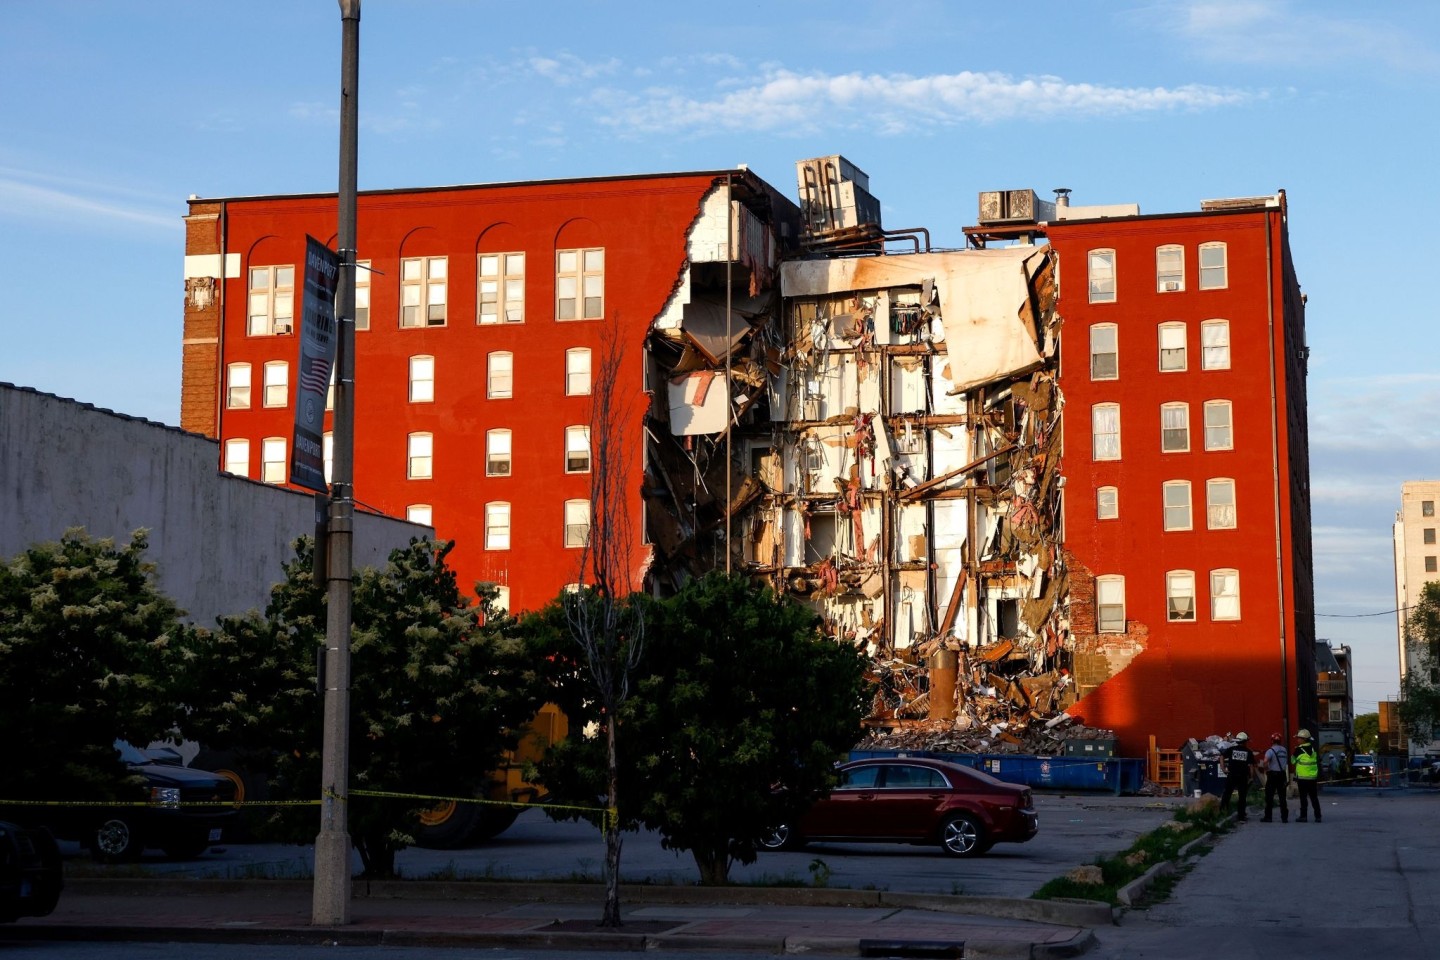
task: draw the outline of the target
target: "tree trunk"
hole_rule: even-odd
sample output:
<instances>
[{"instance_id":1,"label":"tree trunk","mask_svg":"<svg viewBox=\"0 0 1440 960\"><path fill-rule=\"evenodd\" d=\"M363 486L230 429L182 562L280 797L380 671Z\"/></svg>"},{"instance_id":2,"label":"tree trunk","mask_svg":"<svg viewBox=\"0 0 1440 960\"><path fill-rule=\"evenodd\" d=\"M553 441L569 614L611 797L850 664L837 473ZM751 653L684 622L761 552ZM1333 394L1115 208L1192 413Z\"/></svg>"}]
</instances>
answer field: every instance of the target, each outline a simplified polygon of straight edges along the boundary
<instances>
[{"instance_id":1,"label":"tree trunk","mask_svg":"<svg viewBox=\"0 0 1440 960\"><path fill-rule=\"evenodd\" d=\"M618 805L618 767L614 715L612 711L606 718L608 779L607 788L607 807L604 832L606 843L605 877L606 885L606 896L601 927L621 927L619 895L619 873L622 841L617 813Z\"/></svg>"},{"instance_id":2,"label":"tree trunk","mask_svg":"<svg viewBox=\"0 0 1440 960\"><path fill-rule=\"evenodd\" d=\"M724 851L704 850L698 847L692 850L692 854L697 865L701 886L723 886L729 883L728 873L729 859L728 853Z\"/></svg>"}]
</instances>

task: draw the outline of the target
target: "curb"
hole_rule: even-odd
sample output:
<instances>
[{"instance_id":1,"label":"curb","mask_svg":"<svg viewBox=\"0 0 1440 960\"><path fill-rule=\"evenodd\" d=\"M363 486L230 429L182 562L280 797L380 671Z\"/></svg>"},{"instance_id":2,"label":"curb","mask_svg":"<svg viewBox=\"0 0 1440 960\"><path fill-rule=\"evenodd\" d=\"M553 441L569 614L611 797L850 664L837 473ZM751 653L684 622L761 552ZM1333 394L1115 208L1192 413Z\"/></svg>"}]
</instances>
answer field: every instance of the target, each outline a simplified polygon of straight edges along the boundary
<instances>
[{"instance_id":1,"label":"curb","mask_svg":"<svg viewBox=\"0 0 1440 960\"><path fill-rule=\"evenodd\" d=\"M621 884L621 901L637 905L711 904L781 906L890 907L919 909L955 914L970 914L1078 927L1111 926L1114 922L1113 908L1105 902L1082 900L1049 900L892 892L838 888L703 887ZM352 887L353 899L392 899L449 901L480 900L508 900L520 902L593 902L604 898L603 884L400 880L396 881L355 881ZM311 881L213 879L209 880L81 878L67 881L67 889L89 895L162 896L217 895L238 892L261 896L305 896L312 888Z\"/></svg>"}]
</instances>

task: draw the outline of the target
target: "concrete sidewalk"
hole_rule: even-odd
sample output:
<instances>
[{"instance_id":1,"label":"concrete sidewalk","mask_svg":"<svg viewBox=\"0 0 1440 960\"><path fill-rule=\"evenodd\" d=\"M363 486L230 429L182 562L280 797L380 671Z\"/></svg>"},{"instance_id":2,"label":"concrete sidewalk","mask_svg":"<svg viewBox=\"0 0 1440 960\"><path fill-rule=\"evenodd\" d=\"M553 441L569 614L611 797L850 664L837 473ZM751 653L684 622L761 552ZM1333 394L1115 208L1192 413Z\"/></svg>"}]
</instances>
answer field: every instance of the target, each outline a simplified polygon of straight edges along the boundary
<instances>
[{"instance_id":1,"label":"concrete sidewalk","mask_svg":"<svg viewBox=\"0 0 1440 960\"><path fill-rule=\"evenodd\" d=\"M565 949L734 950L766 954L807 953L838 956L962 956L967 957L1067 957L1081 955L1095 940L1089 928L1114 922L1109 905L817 888L622 886L622 928L599 928L604 889L591 884L404 881L355 884L350 924L342 927L311 926L311 885L305 881L84 879L69 881L55 912L47 918L28 918L0 929L0 940L366 944Z\"/></svg>"}]
</instances>

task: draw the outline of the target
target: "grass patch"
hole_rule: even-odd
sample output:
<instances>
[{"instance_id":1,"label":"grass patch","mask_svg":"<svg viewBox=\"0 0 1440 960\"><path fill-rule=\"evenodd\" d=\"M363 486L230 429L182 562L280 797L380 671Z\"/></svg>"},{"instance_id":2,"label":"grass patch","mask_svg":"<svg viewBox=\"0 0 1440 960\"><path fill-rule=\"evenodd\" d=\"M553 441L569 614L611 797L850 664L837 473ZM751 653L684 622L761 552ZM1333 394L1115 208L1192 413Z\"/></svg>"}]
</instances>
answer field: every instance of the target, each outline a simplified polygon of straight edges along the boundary
<instances>
[{"instance_id":1,"label":"grass patch","mask_svg":"<svg viewBox=\"0 0 1440 960\"><path fill-rule=\"evenodd\" d=\"M1158 863L1177 859L1180 849L1195 839L1220 830L1221 815L1214 797L1205 797L1176 812L1174 819L1137 838L1129 848L1112 857L1097 859L1093 863L1047 882L1031 896L1036 899L1079 899L1118 904L1118 892ZM1163 883L1166 896L1178 877L1158 879L1154 890L1159 893Z\"/></svg>"}]
</instances>

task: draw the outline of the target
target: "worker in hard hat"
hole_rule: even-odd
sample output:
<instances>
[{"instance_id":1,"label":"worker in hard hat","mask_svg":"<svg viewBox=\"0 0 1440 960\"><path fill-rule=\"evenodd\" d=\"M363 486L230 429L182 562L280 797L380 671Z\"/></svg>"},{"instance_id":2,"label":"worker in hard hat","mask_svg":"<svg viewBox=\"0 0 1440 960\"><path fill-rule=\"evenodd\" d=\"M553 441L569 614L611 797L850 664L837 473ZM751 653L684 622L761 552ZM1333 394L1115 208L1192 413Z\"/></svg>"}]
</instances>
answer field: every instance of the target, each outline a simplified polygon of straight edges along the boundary
<instances>
[{"instance_id":1,"label":"worker in hard hat","mask_svg":"<svg viewBox=\"0 0 1440 960\"><path fill-rule=\"evenodd\" d=\"M1242 731L1235 738L1221 753L1222 760L1225 762L1227 777L1220 805L1222 815L1228 811L1230 798L1233 793L1238 794L1236 822L1244 822L1248 820L1247 808L1247 795L1256 759L1255 751L1250 748L1248 735Z\"/></svg>"},{"instance_id":2,"label":"worker in hard hat","mask_svg":"<svg viewBox=\"0 0 1440 960\"><path fill-rule=\"evenodd\" d=\"M1299 809L1298 822L1307 822L1307 797L1314 814L1314 822L1321 823L1321 812L1318 801L1319 756L1308 729L1301 729L1297 734L1297 744L1293 760L1299 797Z\"/></svg>"},{"instance_id":3,"label":"worker in hard hat","mask_svg":"<svg viewBox=\"0 0 1440 960\"><path fill-rule=\"evenodd\" d=\"M1289 810L1286 792L1289 774L1288 756L1281 732L1272 733L1271 744L1264 754L1262 761L1265 779L1264 794L1264 814L1261 822L1272 822L1273 818L1272 813L1277 801L1282 823L1289 823Z\"/></svg>"}]
</instances>

